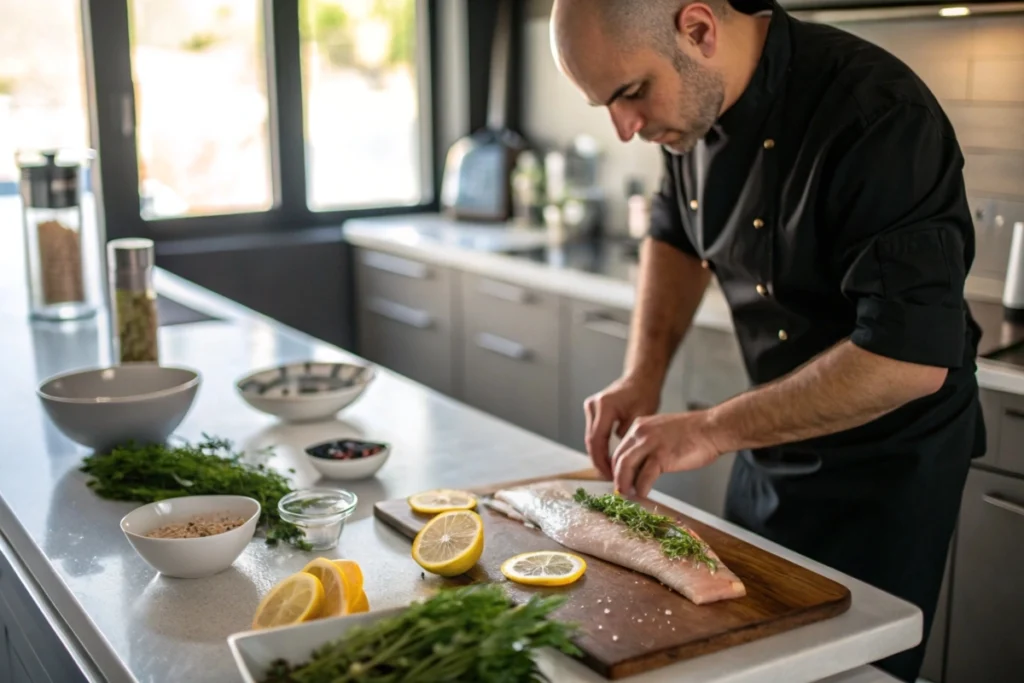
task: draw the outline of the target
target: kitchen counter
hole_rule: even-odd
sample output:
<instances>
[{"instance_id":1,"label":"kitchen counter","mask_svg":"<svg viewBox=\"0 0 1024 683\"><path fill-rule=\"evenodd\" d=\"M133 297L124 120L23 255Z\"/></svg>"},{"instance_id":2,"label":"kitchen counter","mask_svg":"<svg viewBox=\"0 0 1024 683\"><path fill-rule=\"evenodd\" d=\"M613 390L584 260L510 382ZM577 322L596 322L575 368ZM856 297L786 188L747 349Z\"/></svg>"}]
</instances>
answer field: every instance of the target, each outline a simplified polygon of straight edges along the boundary
<instances>
[{"instance_id":1,"label":"kitchen counter","mask_svg":"<svg viewBox=\"0 0 1024 683\"><path fill-rule=\"evenodd\" d=\"M240 680L225 643L228 635L247 628L259 599L277 581L302 567L311 556L287 547L270 548L255 539L231 569L209 579L189 581L160 577L136 555L117 527L120 519L134 505L102 500L93 495L78 467L87 450L69 441L51 424L33 392L42 378L70 369L110 362L106 317L75 323L28 323L18 244L0 258L0 347L4 360L0 373L0 555L13 569L0 579L21 584L85 680L118 683L165 683ZM463 487L578 470L588 461L580 454L485 415L383 369L367 393L337 421L289 427L249 408L235 393L233 381L253 369L296 360L356 360L353 356L301 334L160 271L159 294L213 319L160 328L162 362L195 367L204 377L195 405L177 434L193 441L205 433L228 438L250 453L274 445L270 467L293 468L296 486L312 485L317 475L302 456L302 447L328 437L357 434L393 443L393 456L375 478L352 485L361 502L334 555L358 559L366 574L366 589L374 609L395 606L428 594L440 580L424 579L409 555L409 542L371 518L372 503L433 487ZM828 678L829 683L880 683L892 679L863 664L916 645L921 636L921 615L913 606L777 546L688 505L655 494L658 501L846 584L852 592L851 610L836 618L643 675L642 681L711 681L738 683L781 679L793 683ZM602 680L577 662L559 656L545 662L553 679L562 682Z\"/></svg>"},{"instance_id":2,"label":"kitchen counter","mask_svg":"<svg viewBox=\"0 0 1024 683\"><path fill-rule=\"evenodd\" d=\"M549 245L544 232L521 228L458 223L433 214L349 220L343 228L345 239L355 246L380 250L514 283L546 290L556 294L621 309L631 309L634 304L638 263L628 243L607 240L601 244ZM1001 318L996 282L971 276L964 289L984 333L979 353L977 377L982 388L1024 395L1024 365L1014 362L1017 357L1012 352L998 356L999 360L985 357L999 349L1024 343L1024 326L1005 323ZM694 325L729 332L733 331L731 314L722 292L713 279L695 316Z\"/></svg>"}]
</instances>

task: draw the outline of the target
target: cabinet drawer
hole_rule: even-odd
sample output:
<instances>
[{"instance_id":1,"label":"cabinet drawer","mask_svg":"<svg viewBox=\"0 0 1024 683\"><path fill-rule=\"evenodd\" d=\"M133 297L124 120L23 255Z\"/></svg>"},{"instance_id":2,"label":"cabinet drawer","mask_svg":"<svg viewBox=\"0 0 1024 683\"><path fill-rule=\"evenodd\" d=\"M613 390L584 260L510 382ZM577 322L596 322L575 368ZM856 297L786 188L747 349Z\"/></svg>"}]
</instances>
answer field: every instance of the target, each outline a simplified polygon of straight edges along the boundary
<instances>
[{"instance_id":1,"label":"cabinet drawer","mask_svg":"<svg viewBox=\"0 0 1024 683\"><path fill-rule=\"evenodd\" d=\"M463 275L461 284L463 319L462 324L463 376L462 397L467 403L524 428L552 439L558 439L560 406L559 299L552 295L472 275Z\"/></svg>"},{"instance_id":2,"label":"cabinet drawer","mask_svg":"<svg viewBox=\"0 0 1024 683\"><path fill-rule=\"evenodd\" d=\"M564 331L568 394L563 417L562 442L585 453L585 423L584 402L588 397L601 391L622 375L631 321L631 311L604 307L580 301L570 301L564 317ZM677 412L685 409L682 373L683 365L681 353L677 353L667 375L662 392L660 413Z\"/></svg>"},{"instance_id":3,"label":"cabinet drawer","mask_svg":"<svg viewBox=\"0 0 1024 683\"><path fill-rule=\"evenodd\" d=\"M452 294L451 285L451 271L446 268L377 251L359 250L357 254L357 284L360 300L370 296L442 317L450 316Z\"/></svg>"},{"instance_id":4,"label":"cabinet drawer","mask_svg":"<svg viewBox=\"0 0 1024 683\"><path fill-rule=\"evenodd\" d=\"M732 333L702 328L692 327L683 344L685 389L688 403L693 409L716 405L748 389L749 381L738 342Z\"/></svg>"},{"instance_id":5,"label":"cabinet drawer","mask_svg":"<svg viewBox=\"0 0 1024 683\"><path fill-rule=\"evenodd\" d=\"M984 389L979 389L979 396L986 432L986 454L973 462L984 464L996 467L999 458L1001 422L1002 416L1002 393Z\"/></svg>"},{"instance_id":6,"label":"cabinet drawer","mask_svg":"<svg viewBox=\"0 0 1024 683\"><path fill-rule=\"evenodd\" d=\"M999 417L999 438L998 459L995 465L1000 468L1018 474L1024 475L1024 396L1008 394L1003 394L1001 398Z\"/></svg>"},{"instance_id":7,"label":"cabinet drawer","mask_svg":"<svg viewBox=\"0 0 1024 683\"><path fill-rule=\"evenodd\" d=\"M1020 578L1024 562L1024 480L974 468L969 474L964 493L957 535L950 621L946 683L973 683L979 681L1017 681L1024 670L1024 650L1021 646L1021 636L1024 632L1024 585Z\"/></svg>"}]
</instances>

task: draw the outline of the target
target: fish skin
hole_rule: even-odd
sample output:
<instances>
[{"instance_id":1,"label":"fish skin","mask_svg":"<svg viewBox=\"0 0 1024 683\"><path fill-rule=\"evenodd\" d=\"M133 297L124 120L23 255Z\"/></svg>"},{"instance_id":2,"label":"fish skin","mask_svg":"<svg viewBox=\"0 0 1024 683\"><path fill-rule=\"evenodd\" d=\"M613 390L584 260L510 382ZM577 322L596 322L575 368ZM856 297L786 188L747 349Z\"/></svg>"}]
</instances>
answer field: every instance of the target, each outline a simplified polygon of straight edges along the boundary
<instances>
[{"instance_id":1,"label":"fish skin","mask_svg":"<svg viewBox=\"0 0 1024 683\"><path fill-rule=\"evenodd\" d=\"M632 536L627 529L599 512L587 508L573 500L573 489L564 481L550 481L502 490L495 493L494 498L512 508L521 516L537 525L546 535L567 548L596 557L652 577L699 605L742 597L746 594L745 586L709 547L707 555L716 561L716 571L712 572L707 566L684 559L671 559L665 556L658 541Z\"/></svg>"}]
</instances>

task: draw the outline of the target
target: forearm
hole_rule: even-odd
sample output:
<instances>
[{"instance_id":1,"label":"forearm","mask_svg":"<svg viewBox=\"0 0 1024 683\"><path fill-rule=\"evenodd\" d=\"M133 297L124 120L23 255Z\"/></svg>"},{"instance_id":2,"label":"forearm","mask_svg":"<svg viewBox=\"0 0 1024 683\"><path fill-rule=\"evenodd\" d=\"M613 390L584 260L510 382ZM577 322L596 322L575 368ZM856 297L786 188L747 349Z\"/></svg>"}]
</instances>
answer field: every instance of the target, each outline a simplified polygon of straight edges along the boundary
<instances>
[{"instance_id":1,"label":"forearm","mask_svg":"<svg viewBox=\"0 0 1024 683\"><path fill-rule=\"evenodd\" d=\"M640 260L641 264L630 336L625 362L624 376L661 385L673 356L691 323L711 276L697 259L665 243L646 238L641 247Z\"/></svg>"},{"instance_id":2,"label":"forearm","mask_svg":"<svg viewBox=\"0 0 1024 683\"><path fill-rule=\"evenodd\" d=\"M720 452L766 447L809 439L850 429L867 423L913 400L937 391L945 380L946 369L903 362L870 353L846 340L784 378L734 397L707 412L708 436Z\"/></svg>"}]
</instances>

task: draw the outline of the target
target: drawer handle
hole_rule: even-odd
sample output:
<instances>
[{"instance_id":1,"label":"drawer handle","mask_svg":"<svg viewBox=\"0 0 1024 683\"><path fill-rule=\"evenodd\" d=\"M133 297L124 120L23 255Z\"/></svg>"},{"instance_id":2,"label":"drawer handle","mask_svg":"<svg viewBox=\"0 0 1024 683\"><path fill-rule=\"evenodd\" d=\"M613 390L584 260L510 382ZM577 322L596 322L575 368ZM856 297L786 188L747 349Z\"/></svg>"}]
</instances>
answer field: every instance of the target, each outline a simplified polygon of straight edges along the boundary
<instances>
[{"instance_id":1,"label":"drawer handle","mask_svg":"<svg viewBox=\"0 0 1024 683\"><path fill-rule=\"evenodd\" d=\"M478 286L478 292L491 297L510 302L520 304L527 304L530 300L530 293L525 289L504 283L486 279L480 279Z\"/></svg>"},{"instance_id":2,"label":"drawer handle","mask_svg":"<svg viewBox=\"0 0 1024 683\"><path fill-rule=\"evenodd\" d=\"M1024 411L1020 411L1015 409L1005 409L1005 413L1007 416L1019 419L1024 419Z\"/></svg>"},{"instance_id":3,"label":"drawer handle","mask_svg":"<svg viewBox=\"0 0 1024 683\"><path fill-rule=\"evenodd\" d=\"M1024 517L1024 506L1011 501L994 494L985 494L982 498L984 502L1017 515Z\"/></svg>"},{"instance_id":4,"label":"drawer handle","mask_svg":"<svg viewBox=\"0 0 1024 683\"><path fill-rule=\"evenodd\" d=\"M427 279L430 273L428 267L422 263L376 252L364 252L362 258L363 264L370 268L396 275L413 279Z\"/></svg>"},{"instance_id":5,"label":"drawer handle","mask_svg":"<svg viewBox=\"0 0 1024 683\"><path fill-rule=\"evenodd\" d=\"M476 342L479 348L516 360L527 360L530 356L530 350L525 346L517 342L489 333L482 333L477 335Z\"/></svg>"},{"instance_id":6,"label":"drawer handle","mask_svg":"<svg viewBox=\"0 0 1024 683\"><path fill-rule=\"evenodd\" d=\"M583 325L588 330L624 341L628 341L629 335L629 325L621 322L599 313L587 313L584 317Z\"/></svg>"},{"instance_id":7,"label":"drawer handle","mask_svg":"<svg viewBox=\"0 0 1024 683\"><path fill-rule=\"evenodd\" d=\"M388 300L377 298L368 300L367 309L376 314L396 322L419 329L429 329L433 324L433 318L428 312L410 307Z\"/></svg>"}]
</instances>

